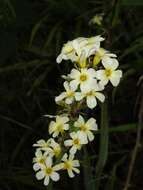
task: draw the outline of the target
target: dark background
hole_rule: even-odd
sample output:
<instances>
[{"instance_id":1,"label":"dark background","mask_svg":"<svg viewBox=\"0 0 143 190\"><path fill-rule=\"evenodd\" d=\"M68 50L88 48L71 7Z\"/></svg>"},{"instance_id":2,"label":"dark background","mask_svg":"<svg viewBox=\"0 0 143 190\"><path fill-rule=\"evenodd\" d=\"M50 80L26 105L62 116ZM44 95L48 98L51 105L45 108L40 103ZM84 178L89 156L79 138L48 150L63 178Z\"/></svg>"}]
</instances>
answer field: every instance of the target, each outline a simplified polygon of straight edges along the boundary
<instances>
[{"instance_id":1,"label":"dark background","mask_svg":"<svg viewBox=\"0 0 143 190\"><path fill-rule=\"evenodd\" d=\"M100 179L97 179L94 173L99 151L99 134L96 135L95 142L89 146L80 176L70 180L66 175L57 183L50 188L54 190L80 189L91 190L91 184L96 184L97 180L101 180L101 189L106 190L121 190L124 188L133 152L136 142L136 136L138 132L140 136L142 131L138 131L139 126L142 127L142 118L143 80L142 81L143 72L143 0L138 0L134 1L130 0L63 0L0 0L0 190L45 190L49 188L43 186L42 182L38 182L32 169L32 159L34 155L33 143L40 138L48 138L48 124L49 120L42 115L47 114L56 114L57 108L54 101L54 97L62 91L62 82L61 75L69 72L72 66L69 62L58 65L55 60L63 44L68 41L80 36L88 37L100 34L106 38L105 46L112 52L117 54L120 63L120 67L123 71L124 75L119 86L114 89L110 89L108 114L109 120L109 127L112 133L109 134L109 149L107 162ZM140 141L140 146L137 150L137 155L132 174L130 190L143 190L143 168L142 137ZM104 18L101 26L94 24L88 24L92 17L99 13L104 13ZM98 107L92 114L96 113L98 119L100 111ZM86 167L86 160L88 160L88 167ZM89 171L93 171L91 176Z\"/></svg>"}]
</instances>

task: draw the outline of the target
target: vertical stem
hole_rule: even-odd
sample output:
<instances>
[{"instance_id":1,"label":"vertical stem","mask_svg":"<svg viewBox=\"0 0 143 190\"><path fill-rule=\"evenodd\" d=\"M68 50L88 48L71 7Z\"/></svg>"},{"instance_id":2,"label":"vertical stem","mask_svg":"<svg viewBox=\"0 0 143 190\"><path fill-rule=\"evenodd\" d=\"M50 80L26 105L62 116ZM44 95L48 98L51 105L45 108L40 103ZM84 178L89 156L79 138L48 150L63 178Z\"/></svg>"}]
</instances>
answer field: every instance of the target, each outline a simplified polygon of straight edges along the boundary
<instances>
[{"instance_id":1,"label":"vertical stem","mask_svg":"<svg viewBox=\"0 0 143 190\"><path fill-rule=\"evenodd\" d=\"M46 189L47 190L52 190L53 189L53 185L52 180Z\"/></svg>"},{"instance_id":2,"label":"vertical stem","mask_svg":"<svg viewBox=\"0 0 143 190\"><path fill-rule=\"evenodd\" d=\"M84 177L84 184L85 190L95 190L94 183L91 182L92 177L93 178L91 165L90 162L89 158L88 157L88 153L86 147L84 147L84 165L83 169Z\"/></svg>"},{"instance_id":3,"label":"vertical stem","mask_svg":"<svg viewBox=\"0 0 143 190\"><path fill-rule=\"evenodd\" d=\"M108 155L108 105L107 98L104 103L101 106L101 122L100 129L101 127L100 132L101 130L100 137L100 142L99 157L96 168L96 177L97 181L96 184L96 188L94 189L99 190L100 186L100 184L102 172L104 168Z\"/></svg>"},{"instance_id":4,"label":"vertical stem","mask_svg":"<svg viewBox=\"0 0 143 190\"><path fill-rule=\"evenodd\" d=\"M143 93L143 82L142 84L142 89L141 98L139 111L138 120L138 125L136 139L136 143L133 150L131 160L129 165L129 169L128 172L127 177L124 188L123 190L128 190L130 186L131 178L132 176L135 163L138 151L140 147L141 135L141 130L143 126L143 97L142 99L143 95L142 97Z\"/></svg>"}]
</instances>

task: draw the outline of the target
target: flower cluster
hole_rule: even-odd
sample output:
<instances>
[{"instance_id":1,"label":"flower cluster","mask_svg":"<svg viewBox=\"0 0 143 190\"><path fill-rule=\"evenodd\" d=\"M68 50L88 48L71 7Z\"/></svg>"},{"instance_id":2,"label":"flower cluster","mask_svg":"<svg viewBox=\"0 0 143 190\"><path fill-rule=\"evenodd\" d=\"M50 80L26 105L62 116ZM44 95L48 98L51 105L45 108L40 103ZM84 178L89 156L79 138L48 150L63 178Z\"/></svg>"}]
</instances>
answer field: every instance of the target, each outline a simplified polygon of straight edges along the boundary
<instances>
[{"instance_id":1,"label":"flower cluster","mask_svg":"<svg viewBox=\"0 0 143 190\"><path fill-rule=\"evenodd\" d=\"M122 71L117 69L119 65L117 58L116 60L116 55L100 47L100 43L105 39L100 36L88 38L78 38L65 44L62 50L60 55L58 56L57 61L59 64L63 60L70 60L75 63L75 68L73 68L68 76L66 76L67 80L64 84L65 91L55 98L57 103L63 101L67 104L71 104L75 101L87 100L86 101L87 106L91 109L95 108L97 104L97 100L104 103L105 97L103 93L102 93L109 82L115 87L118 85L122 76Z\"/></svg>"},{"instance_id":2,"label":"flower cluster","mask_svg":"<svg viewBox=\"0 0 143 190\"><path fill-rule=\"evenodd\" d=\"M64 105L68 109L64 109L65 113L56 115L54 120L50 122L48 130L49 133L52 137L46 141L42 139L42 140L37 141L37 143L33 145L36 149L35 156L33 160L33 168L36 172L36 178L39 180L44 179L44 185L48 185L50 179L57 182L60 178L60 171L66 170L70 178L75 177L75 173L80 173L79 167L80 165L79 161L76 157L79 150L85 145L94 140L94 133L97 129L96 119L92 118L84 119L83 114L77 115L72 116L73 109L79 109L85 106L91 109L95 108L99 102L105 102L105 97L104 92L107 85L111 83L114 87L118 85L122 76L122 71L118 69L119 64L117 58L117 56L104 49L100 45L104 38L100 36L94 36L96 37L86 38L81 37L74 40L68 42L64 45L60 54L57 58L57 63L59 63L63 60L69 60L73 63L74 67L68 75L63 77L66 79L63 84L65 91L55 98L56 103Z\"/></svg>"}]
</instances>

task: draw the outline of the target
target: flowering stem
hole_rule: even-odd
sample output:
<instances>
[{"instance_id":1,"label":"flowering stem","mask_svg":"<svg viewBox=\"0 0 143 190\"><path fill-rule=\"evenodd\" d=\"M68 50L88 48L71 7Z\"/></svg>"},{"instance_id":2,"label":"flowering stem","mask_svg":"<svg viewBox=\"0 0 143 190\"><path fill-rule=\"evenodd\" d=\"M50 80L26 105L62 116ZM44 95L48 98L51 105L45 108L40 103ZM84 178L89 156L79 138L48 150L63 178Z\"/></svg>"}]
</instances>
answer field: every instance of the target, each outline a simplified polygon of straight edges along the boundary
<instances>
[{"instance_id":1,"label":"flowering stem","mask_svg":"<svg viewBox=\"0 0 143 190\"><path fill-rule=\"evenodd\" d=\"M93 178L91 165L87 149L87 147L84 147L83 151L84 149L84 165L83 169L84 175L84 182L85 190L90 190L88 189L93 190L95 189L94 184L95 183L91 182L92 176Z\"/></svg>"},{"instance_id":2,"label":"flowering stem","mask_svg":"<svg viewBox=\"0 0 143 190\"><path fill-rule=\"evenodd\" d=\"M46 190L52 190L53 189L53 185L52 181L51 181L48 186Z\"/></svg>"},{"instance_id":3,"label":"flowering stem","mask_svg":"<svg viewBox=\"0 0 143 190\"><path fill-rule=\"evenodd\" d=\"M133 172L134 167L138 152L141 146L141 130L143 126L143 97L142 99L143 95L142 97L143 91L143 84L142 82L141 96L140 94L141 98L139 99L140 101L140 105L138 119L138 126L137 130L136 143L133 150L130 163L129 165L129 169L128 172L127 177L124 188L123 190L127 190L129 189L131 185L130 182L131 184L131 179Z\"/></svg>"},{"instance_id":4,"label":"flowering stem","mask_svg":"<svg viewBox=\"0 0 143 190\"><path fill-rule=\"evenodd\" d=\"M107 159L108 153L108 105L107 98L106 100L101 106L101 123L100 128L101 126L100 132L101 130L100 139L100 144L99 157L96 168L96 180L97 178L96 188L94 189L98 190L100 186L100 180L102 173L103 170Z\"/></svg>"}]
</instances>

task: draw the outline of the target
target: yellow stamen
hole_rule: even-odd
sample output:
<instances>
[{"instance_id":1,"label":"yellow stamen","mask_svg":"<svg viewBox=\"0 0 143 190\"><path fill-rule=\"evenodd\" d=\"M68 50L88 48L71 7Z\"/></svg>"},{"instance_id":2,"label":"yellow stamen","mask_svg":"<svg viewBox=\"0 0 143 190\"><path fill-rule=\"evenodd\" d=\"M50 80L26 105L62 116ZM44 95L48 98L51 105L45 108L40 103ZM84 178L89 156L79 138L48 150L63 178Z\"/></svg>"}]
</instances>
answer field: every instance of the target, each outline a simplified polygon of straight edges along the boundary
<instances>
[{"instance_id":1,"label":"yellow stamen","mask_svg":"<svg viewBox=\"0 0 143 190\"><path fill-rule=\"evenodd\" d=\"M67 97L73 97L74 96L74 92L72 91L67 91L66 93Z\"/></svg>"},{"instance_id":2,"label":"yellow stamen","mask_svg":"<svg viewBox=\"0 0 143 190\"><path fill-rule=\"evenodd\" d=\"M57 124L56 129L57 127L57 131L62 132L64 131L63 126L63 124Z\"/></svg>"},{"instance_id":3,"label":"yellow stamen","mask_svg":"<svg viewBox=\"0 0 143 190\"><path fill-rule=\"evenodd\" d=\"M86 125L82 125L81 124L80 129L85 132L87 129Z\"/></svg>"},{"instance_id":4,"label":"yellow stamen","mask_svg":"<svg viewBox=\"0 0 143 190\"><path fill-rule=\"evenodd\" d=\"M95 92L93 91L89 91L91 92L87 92L86 95L87 96L95 96Z\"/></svg>"},{"instance_id":5,"label":"yellow stamen","mask_svg":"<svg viewBox=\"0 0 143 190\"><path fill-rule=\"evenodd\" d=\"M109 77L111 76L112 72L110 69L106 69L105 72L106 76Z\"/></svg>"},{"instance_id":6,"label":"yellow stamen","mask_svg":"<svg viewBox=\"0 0 143 190\"><path fill-rule=\"evenodd\" d=\"M73 144L78 145L80 145L80 143L79 139L74 139L73 142Z\"/></svg>"},{"instance_id":7,"label":"yellow stamen","mask_svg":"<svg viewBox=\"0 0 143 190\"><path fill-rule=\"evenodd\" d=\"M72 163L70 161L66 161L64 164L64 169L68 169L66 170L71 169L72 169Z\"/></svg>"},{"instance_id":8,"label":"yellow stamen","mask_svg":"<svg viewBox=\"0 0 143 190\"><path fill-rule=\"evenodd\" d=\"M38 161L40 164L44 164L45 160L42 158Z\"/></svg>"},{"instance_id":9,"label":"yellow stamen","mask_svg":"<svg viewBox=\"0 0 143 190\"><path fill-rule=\"evenodd\" d=\"M45 173L49 175L53 172L53 169L50 167L45 169Z\"/></svg>"},{"instance_id":10,"label":"yellow stamen","mask_svg":"<svg viewBox=\"0 0 143 190\"><path fill-rule=\"evenodd\" d=\"M86 74L81 74L80 77L80 81L82 82L86 81L88 77L87 76Z\"/></svg>"},{"instance_id":11,"label":"yellow stamen","mask_svg":"<svg viewBox=\"0 0 143 190\"><path fill-rule=\"evenodd\" d=\"M65 46L64 49L66 53L71 53L73 50L74 49L70 46Z\"/></svg>"},{"instance_id":12,"label":"yellow stamen","mask_svg":"<svg viewBox=\"0 0 143 190\"><path fill-rule=\"evenodd\" d=\"M54 149L54 153L57 158L61 152L61 151L60 147L58 147Z\"/></svg>"}]
</instances>

